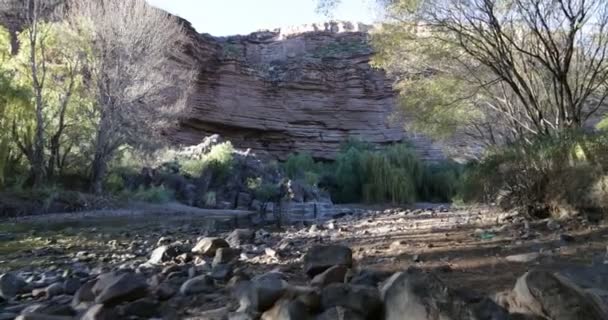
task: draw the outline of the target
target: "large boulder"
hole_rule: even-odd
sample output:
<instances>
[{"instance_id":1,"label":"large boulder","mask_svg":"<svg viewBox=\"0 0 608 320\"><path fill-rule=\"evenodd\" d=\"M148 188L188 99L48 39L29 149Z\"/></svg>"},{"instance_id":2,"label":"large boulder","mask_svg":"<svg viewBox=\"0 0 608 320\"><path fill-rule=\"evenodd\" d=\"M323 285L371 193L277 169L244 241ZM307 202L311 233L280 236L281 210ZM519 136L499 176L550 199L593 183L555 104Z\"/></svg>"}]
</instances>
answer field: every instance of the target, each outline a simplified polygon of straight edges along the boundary
<instances>
[{"instance_id":1,"label":"large boulder","mask_svg":"<svg viewBox=\"0 0 608 320\"><path fill-rule=\"evenodd\" d=\"M309 320L313 319L312 315L310 311L306 305L301 301L297 299L292 300L288 299L281 299L269 310L263 313L260 320Z\"/></svg>"},{"instance_id":2,"label":"large boulder","mask_svg":"<svg viewBox=\"0 0 608 320\"><path fill-rule=\"evenodd\" d=\"M608 319L608 306L596 290L586 290L570 279L558 273L537 269L528 272L518 279L514 288L510 293L499 298L499 302L512 313L543 317L547 319L566 320L582 319L591 320Z\"/></svg>"},{"instance_id":3,"label":"large boulder","mask_svg":"<svg viewBox=\"0 0 608 320\"><path fill-rule=\"evenodd\" d=\"M323 289L321 295L321 304L323 309L326 310L337 307L341 307L352 310L364 317L368 319L380 319L382 312L382 302L379 291L376 288L364 286L354 286L342 283L336 283L328 286Z\"/></svg>"},{"instance_id":4,"label":"large boulder","mask_svg":"<svg viewBox=\"0 0 608 320\"><path fill-rule=\"evenodd\" d=\"M192 250L193 253L195 253L211 257L215 256L217 250L221 248L229 248L230 246L224 239L213 237L207 237L198 241L198 242Z\"/></svg>"},{"instance_id":5,"label":"large boulder","mask_svg":"<svg viewBox=\"0 0 608 320\"><path fill-rule=\"evenodd\" d=\"M323 287L329 284L334 283L344 283L346 275L349 269L343 265L336 265L315 276L311 281L311 285L318 287Z\"/></svg>"},{"instance_id":6,"label":"large boulder","mask_svg":"<svg viewBox=\"0 0 608 320\"><path fill-rule=\"evenodd\" d=\"M95 296L92 290L96 283L97 282L93 280L85 283L77 290L73 297L71 305L75 310L84 310L88 309L88 307L92 305L95 300Z\"/></svg>"},{"instance_id":7,"label":"large boulder","mask_svg":"<svg viewBox=\"0 0 608 320\"><path fill-rule=\"evenodd\" d=\"M278 300L284 295L288 288L288 284L284 279L284 275L277 272L271 272L255 277L248 281L244 281L236 285L234 292L234 296L240 303L239 311L247 311L262 312L268 310Z\"/></svg>"},{"instance_id":8,"label":"large boulder","mask_svg":"<svg viewBox=\"0 0 608 320\"><path fill-rule=\"evenodd\" d=\"M397 273L387 280L382 289L382 296L384 303L385 320L435 320L439 319L452 320L509 320L509 314L488 298L469 299L450 289L435 276L413 269Z\"/></svg>"},{"instance_id":9,"label":"large boulder","mask_svg":"<svg viewBox=\"0 0 608 320\"><path fill-rule=\"evenodd\" d=\"M27 285L25 281L20 277L11 273L7 273L0 275L0 298L7 300L11 299L23 290Z\"/></svg>"},{"instance_id":10,"label":"large boulder","mask_svg":"<svg viewBox=\"0 0 608 320\"><path fill-rule=\"evenodd\" d=\"M92 292L95 296L95 302L99 304L108 305L114 305L124 302L133 301L146 296L148 293L148 285L143 275L131 272L110 272L99 276L95 284L92 289Z\"/></svg>"},{"instance_id":11,"label":"large boulder","mask_svg":"<svg viewBox=\"0 0 608 320\"><path fill-rule=\"evenodd\" d=\"M305 255L303 261L304 272L311 278L334 266L342 265L349 268L352 267L352 252L350 248L338 245L316 245L311 247Z\"/></svg>"}]
</instances>

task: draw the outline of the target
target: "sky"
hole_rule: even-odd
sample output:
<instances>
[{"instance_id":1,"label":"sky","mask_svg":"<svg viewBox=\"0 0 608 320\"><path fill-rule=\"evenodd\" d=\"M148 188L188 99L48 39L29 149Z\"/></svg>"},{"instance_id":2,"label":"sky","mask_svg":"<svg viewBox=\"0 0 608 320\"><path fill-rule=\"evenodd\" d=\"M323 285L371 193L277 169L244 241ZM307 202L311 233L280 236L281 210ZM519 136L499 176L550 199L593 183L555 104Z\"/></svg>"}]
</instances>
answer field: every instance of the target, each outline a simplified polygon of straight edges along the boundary
<instances>
[{"instance_id":1,"label":"sky","mask_svg":"<svg viewBox=\"0 0 608 320\"><path fill-rule=\"evenodd\" d=\"M191 22L199 33L209 33L215 36L222 36L240 34L248 34L255 31L267 29L271 30L280 27L295 26L330 20L327 16L315 12L317 0L146 0L151 4L181 17ZM341 5L333 13L333 19L367 23L373 23L376 16L374 12L373 0L343 0Z\"/></svg>"}]
</instances>

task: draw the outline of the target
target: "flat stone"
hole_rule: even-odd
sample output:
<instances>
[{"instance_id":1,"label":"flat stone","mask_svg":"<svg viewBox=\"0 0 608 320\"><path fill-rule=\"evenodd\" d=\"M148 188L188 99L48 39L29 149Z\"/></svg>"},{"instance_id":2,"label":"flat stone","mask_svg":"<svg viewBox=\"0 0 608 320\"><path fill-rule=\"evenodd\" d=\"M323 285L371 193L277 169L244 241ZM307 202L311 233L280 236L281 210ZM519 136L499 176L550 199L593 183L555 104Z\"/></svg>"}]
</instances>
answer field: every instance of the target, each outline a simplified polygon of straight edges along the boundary
<instances>
[{"instance_id":1,"label":"flat stone","mask_svg":"<svg viewBox=\"0 0 608 320\"><path fill-rule=\"evenodd\" d=\"M217 250L221 248L228 248L231 246L224 239L211 237L207 237L200 240L191 251L194 253L200 254L211 257L215 256Z\"/></svg>"},{"instance_id":2,"label":"flat stone","mask_svg":"<svg viewBox=\"0 0 608 320\"><path fill-rule=\"evenodd\" d=\"M524 263L528 263L533 261L539 258L540 257L540 253L536 252L530 252L532 253L527 253L512 255L505 257L506 260L510 262Z\"/></svg>"},{"instance_id":3,"label":"flat stone","mask_svg":"<svg viewBox=\"0 0 608 320\"><path fill-rule=\"evenodd\" d=\"M116 272L110 272L99 276L97 281L92 290L96 297L95 302L99 304L110 305L136 300L145 296L148 294L148 286L146 280L142 275L131 272L120 273Z\"/></svg>"}]
</instances>

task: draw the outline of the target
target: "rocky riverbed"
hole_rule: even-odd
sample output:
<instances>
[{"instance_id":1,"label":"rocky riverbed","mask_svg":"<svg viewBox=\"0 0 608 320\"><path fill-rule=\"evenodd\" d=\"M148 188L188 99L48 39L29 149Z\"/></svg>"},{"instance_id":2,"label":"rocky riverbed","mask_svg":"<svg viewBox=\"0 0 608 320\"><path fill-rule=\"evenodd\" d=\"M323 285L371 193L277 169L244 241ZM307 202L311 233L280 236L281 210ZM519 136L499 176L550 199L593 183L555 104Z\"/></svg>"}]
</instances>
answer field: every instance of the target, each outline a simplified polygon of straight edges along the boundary
<instances>
[{"instance_id":1,"label":"rocky riverbed","mask_svg":"<svg viewBox=\"0 0 608 320\"><path fill-rule=\"evenodd\" d=\"M3 221L0 225L0 319L395 319L608 319L608 225L593 224L582 218L566 221L531 221L515 212L507 213L488 208L462 208L435 207L418 209L385 209L351 208L333 219L318 224L277 227L273 225L257 226L240 224L232 218L191 214L84 215L76 219L61 217L38 217L17 222Z\"/></svg>"}]
</instances>

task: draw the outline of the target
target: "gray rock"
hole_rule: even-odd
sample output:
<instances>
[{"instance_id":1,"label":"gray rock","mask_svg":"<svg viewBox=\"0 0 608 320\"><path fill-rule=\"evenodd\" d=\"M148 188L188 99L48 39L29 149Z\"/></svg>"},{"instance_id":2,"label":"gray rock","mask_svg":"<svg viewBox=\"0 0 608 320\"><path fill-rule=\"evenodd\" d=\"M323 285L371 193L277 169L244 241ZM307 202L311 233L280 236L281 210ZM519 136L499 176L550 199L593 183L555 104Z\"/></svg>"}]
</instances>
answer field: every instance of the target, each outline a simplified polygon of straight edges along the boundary
<instances>
[{"instance_id":1,"label":"gray rock","mask_svg":"<svg viewBox=\"0 0 608 320\"><path fill-rule=\"evenodd\" d=\"M212 264L213 266L223 264L228 264L234 262L234 261L239 259L241 251L240 249L228 248L219 248L217 250Z\"/></svg>"},{"instance_id":2,"label":"gray rock","mask_svg":"<svg viewBox=\"0 0 608 320\"><path fill-rule=\"evenodd\" d=\"M26 288L27 284L22 278L14 274L10 273L7 273L0 275L0 297L6 300L10 300L18 294L25 288Z\"/></svg>"},{"instance_id":3,"label":"gray rock","mask_svg":"<svg viewBox=\"0 0 608 320\"><path fill-rule=\"evenodd\" d=\"M591 320L608 319L608 308L603 301L594 298L575 283L569 279L560 275L546 271L537 269L530 271L518 279L512 293L508 304L510 313L518 313L535 315L549 319L569 320L582 319Z\"/></svg>"},{"instance_id":4,"label":"gray rock","mask_svg":"<svg viewBox=\"0 0 608 320\"><path fill-rule=\"evenodd\" d=\"M76 293L81 286L81 280L77 278L68 278L63 282L62 287L63 285L63 290L66 294L73 295Z\"/></svg>"},{"instance_id":5,"label":"gray rock","mask_svg":"<svg viewBox=\"0 0 608 320\"><path fill-rule=\"evenodd\" d=\"M228 316L228 320L256 320L260 319L260 315L258 313L246 312L240 311L242 312L238 312L230 313Z\"/></svg>"},{"instance_id":6,"label":"gray rock","mask_svg":"<svg viewBox=\"0 0 608 320\"><path fill-rule=\"evenodd\" d=\"M231 247L239 247L242 245L246 244L250 244L253 242L255 234L252 230L246 229L235 229L226 237L226 241L228 242Z\"/></svg>"},{"instance_id":7,"label":"gray rock","mask_svg":"<svg viewBox=\"0 0 608 320\"><path fill-rule=\"evenodd\" d=\"M71 305L75 310L86 310L93 303L95 299L95 295L94 295L92 290L96 283L96 281L89 281L83 285L78 289L74 295Z\"/></svg>"},{"instance_id":8,"label":"gray rock","mask_svg":"<svg viewBox=\"0 0 608 320\"><path fill-rule=\"evenodd\" d=\"M304 257L303 265L305 273L311 278L320 273L321 273L330 268L337 265L342 265L348 267L352 267L352 252L350 248L344 246L334 245L329 245L325 246L321 245L315 245L308 250Z\"/></svg>"},{"instance_id":9,"label":"gray rock","mask_svg":"<svg viewBox=\"0 0 608 320\"><path fill-rule=\"evenodd\" d=\"M528 253L512 255L505 257L506 260L510 262L524 263L528 263L533 261L539 258L540 257L540 253L536 252L531 252L529 253Z\"/></svg>"},{"instance_id":10,"label":"gray rock","mask_svg":"<svg viewBox=\"0 0 608 320\"><path fill-rule=\"evenodd\" d=\"M64 293L64 288L63 283L54 283L44 289L45 293L45 296L48 298L54 297L60 295Z\"/></svg>"},{"instance_id":11,"label":"gray rock","mask_svg":"<svg viewBox=\"0 0 608 320\"><path fill-rule=\"evenodd\" d=\"M213 279L205 275L203 275L190 279L183 284L180 289L180 293L183 295L192 295L202 293L209 293L213 292L214 288L213 283Z\"/></svg>"},{"instance_id":12,"label":"gray rock","mask_svg":"<svg viewBox=\"0 0 608 320\"><path fill-rule=\"evenodd\" d=\"M350 284L355 285L364 285L373 287L377 287L379 283L380 283L391 277L393 273L385 271L366 269L361 270L351 279Z\"/></svg>"},{"instance_id":13,"label":"gray rock","mask_svg":"<svg viewBox=\"0 0 608 320\"><path fill-rule=\"evenodd\" d=\"M86 312L81 318L80 320L110 320L121 319L113 308L107 307L101 304L96 304L89 308Z\"/></svg>"},{"instance_id":14,"label":"gray rock","mask_svg":"<svg viewBox=\"0 0 608 320\"><path fill-rule=\"evenodd\" d=\"M18 316L19 315L15 313L5 312L0 312L0 320L12 320L17 318Z\"/></svg>"},{"instance_id":15,"label":"gray rock","mask_svg":"<svg viewBox=\"0 0 608 320\"><path fill-rule=\"evenodd\" d=\"M317 275L312 279L311 284L313 286L323 287L329 284L334 283L344 283L346 275L348 271L347 267L343 265L338 265L332 267L328 269L322 273Z\"/></svg>"},{"instance_id":16,"label":"gray rock","mask_svg":"<svg viewBox=\"0 0 608 320\"><path fill-rule=\"evenodd\" d=\"M53 302L46 302L40 303L33 304L22 310L21 314L24 315L31 314L53 316L69 316L67 317L73 316L75 312L70 306Z\"/></svg>"},{"instance_id":17,"label":"gray rock","mask_svg":"<svg viewBox=\"0 0 608 320\"><path fill-rule=\"evenodd\" d=\"M308 309L305 304L298 300L281 299L269 310L263 313L260 320L308 320L312 319L312 315L310 314Z\"/></svg>"},{"instance_id":18,"label":"gray rock","mask_svg":"<svg viewBox=\"0 0 608 320\"><path fill-rule=\"evenodd\" d=\"M15 320L73 320L73 317L67 316L57 316L42 314L34 313L31 313L27 314L23 314L15 318Z\"/></svg>"},{"instance_id":19,"label":"gray rock","mask_svg":"<svg viewBox=\"0 0 608 320\"><path fill-rule=\"evenodd\" d=\"M215 280L222 281L226 281L230 279L232 277L233 273L233 269L232 265L226 264L218 264L213 266L213 268L209 274L209 276Z\"/></svg>"},{"instance_id":20,"label":"gray rock","mask_svg":"<svg viewBox=\"0 0 608 320\"><path fill-rule=\"evenodd\" d=\"M150 257L149 263L154 264L160 264L164 262L171 261L177 257L184 252L183 248L181 244L172 244L168 245L164 245L157 248L153 251Z\"/></svg>"},{"instance_id":21,"label":"gray rock","mask_svg":"<svg viewBox=\"0 0 608 320\"><path fill-rule=\"evenodd\" d=\"M145 296L148 294L148 285L143 275L130 272L121 273L117 272L110 272L99 276L95 285L93 286L92 291L95 296L95 302L99 304L110 305L136 300Z\"/></svg>"},{"instance_id":22,"label":"gray rock","mask_svg":"<svg viewBox=\"0 0 608 320\"><path fill-rule=\"evenodd\" d=\"M415 269L404 272L397 273L387 280L382 289L382 296L384 303L385 320L435 320L439 318L444 319L475 320L487 319L494 320L509 320L508 312L490 300L477 298L471 299L453 291L442 283L437 277L431 274L427 274Z\"/></svg>"},{"instance_id":23,"label":"gray rock","mask_svg":"<svg viewBox=\"0 0 608 320\"><path fill-rule=\"evenodd\" d=\"M351 310L341 307L336 307L329 309L324 312L315 318L317 320L365 320L365 318L359 314Z\"/></svg>"},{"instance_id":24,"label":"gray rock","mask_svg":"<svg viewBox=\"0 0 608 320\"><path fill-rule=\"evenodd\" d=\"M175 290L170 284L164 283L158 286L155 291L155 294L158 299L164 301L169 299L173 297L177 292L176 288Z\"/></svg>"},{"instance_id":25,"label":"gray rock","mask_svg":"<svg viewBox=\"0 0 608 320\"><path fill-rule=\"evenodd\" d=\"M323 310L327 310L336 307L342 307L353 310L362 315L363 317L373 319L380 319L382 312L382 302L379 291L375 288L364 286L354 286L346 284L341 284L335 283L324 288L321 293L321 302Z\"/></svg>"},{"instance_id":26,"label":"gray rock","mask_svg":"<svg viewBox=\"0 0 608 320\"><path fill-rule=\"evenodd\" d=\"M244 281L236 285L234 291L234 295L240 304L239 311L246 311L263 312L270 308L287 291L288 285L284 278L283 274L276 272L270 272L254 278L248 281Z\"/></svg>"},{"instance_id":27,"label":"gray rock","mask_svg":"<svg viewBox=\"0 0 608 320\"><path fill-rule=\"evenodd\" d=\"M158 312L159 307L159 303L149 298L144 298L129 303L121 307L121 308L119 313L125 316L134 316L147 319L155 316Z\"/></svg>"},{"instance_id":28,"label":"gray rock","mask_svg":"<svg viewBox=\"0 0 608 320\"><path fill-rule=\"evenodd\" d=\"M218 238L208 237L200 240L191 251L194 253L200 254L211 257L215 256L217 250L221 248L229 248L230 246L224 239Z\"/></svg>"}]
</instances>

